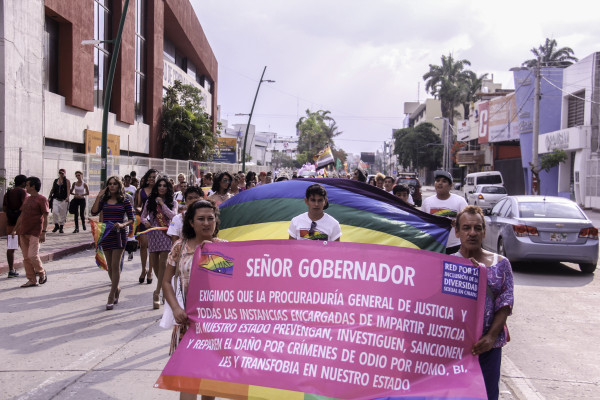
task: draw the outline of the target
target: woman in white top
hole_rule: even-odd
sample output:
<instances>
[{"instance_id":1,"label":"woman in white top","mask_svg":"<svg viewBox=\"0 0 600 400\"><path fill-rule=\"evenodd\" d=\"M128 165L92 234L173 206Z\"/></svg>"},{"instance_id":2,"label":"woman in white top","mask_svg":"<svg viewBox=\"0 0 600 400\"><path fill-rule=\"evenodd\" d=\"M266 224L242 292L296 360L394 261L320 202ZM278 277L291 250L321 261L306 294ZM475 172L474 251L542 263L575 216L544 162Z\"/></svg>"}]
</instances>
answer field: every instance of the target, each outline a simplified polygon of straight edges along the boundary
<instances>
[{"instance_id":1,"label":"woman in white top","mask_svg":"<svg viewBox=\"0 0 600 400\"><path fill-rule=\"evenodd\" d=\"M89 190L88 186L82 179L83 175L81 171L76 171L75 174L77 181L74 182L71 187L70 194L74 196L69 207L70 213L74 214L75 229L72 233L78 233L79 231L78 220L81 216L82 229L86 231L85 218L86 198L89 194Z\"/></svg>"}]
</instances>

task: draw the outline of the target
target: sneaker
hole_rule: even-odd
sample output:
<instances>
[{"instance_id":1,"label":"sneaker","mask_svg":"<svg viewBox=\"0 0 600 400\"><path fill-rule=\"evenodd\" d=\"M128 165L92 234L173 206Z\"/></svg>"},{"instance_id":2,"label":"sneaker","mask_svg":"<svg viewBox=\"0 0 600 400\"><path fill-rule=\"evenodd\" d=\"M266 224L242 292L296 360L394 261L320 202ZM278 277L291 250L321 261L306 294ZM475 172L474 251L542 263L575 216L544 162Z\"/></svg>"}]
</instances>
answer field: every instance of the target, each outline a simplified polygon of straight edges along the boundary
<instances>
[{"instance_id":1,"label":"sneaker","mask_svg":"<svg viewBox=\"0 0 600 400\"><path fill-rule=\"evenodd\" d=\"M132 261L133 257L133 253L129 253L128 257L128 261Z\"/></svg>"},{"instance_id":2,"label":"sneaker","mask_svg":"<svg viewBox=\"0 0 600 400\"><path fill-rule=\"evenodd\" d=\"M14 270L10 270L8 274L8 278L12 278L20 276L19 275L19 273Z\"/></svg>"}]
</instances>

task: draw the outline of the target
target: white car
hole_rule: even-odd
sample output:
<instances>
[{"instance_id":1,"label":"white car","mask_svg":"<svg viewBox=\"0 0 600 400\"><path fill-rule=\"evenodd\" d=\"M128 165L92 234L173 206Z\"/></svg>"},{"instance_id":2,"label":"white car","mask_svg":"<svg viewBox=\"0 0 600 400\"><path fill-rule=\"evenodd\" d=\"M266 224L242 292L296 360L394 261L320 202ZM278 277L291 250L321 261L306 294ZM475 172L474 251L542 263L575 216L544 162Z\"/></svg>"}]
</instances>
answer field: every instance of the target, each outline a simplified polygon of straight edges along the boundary
<instances>
[{"instance_id":1,"label":"white car","mask_svg":"<svg viewBox=\"0 0 600 400\"><path fill-rule=\"evenodd\" d=\"M469 205L475 205L480 207L484 212L488 212L502 199L507 196L507 191L503 186L499 185L477 185L473 191L473 192L468 194L467 200Z\"/></svg>"}]
</instances>

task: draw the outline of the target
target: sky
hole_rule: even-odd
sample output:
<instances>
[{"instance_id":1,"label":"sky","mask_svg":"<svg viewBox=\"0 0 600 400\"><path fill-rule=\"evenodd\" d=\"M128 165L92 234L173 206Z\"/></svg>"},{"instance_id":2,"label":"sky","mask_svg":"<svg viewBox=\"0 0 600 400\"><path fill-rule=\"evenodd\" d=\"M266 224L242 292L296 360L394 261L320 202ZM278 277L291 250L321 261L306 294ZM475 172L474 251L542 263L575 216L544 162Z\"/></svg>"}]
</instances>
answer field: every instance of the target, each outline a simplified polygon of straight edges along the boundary
<instances>
[{"instance_id":1,"label":"sky","mask_svg":"<svg viewBox=\"0 0 600 400\"><path fill-rule=\"evenodd\" d=\"M471 61L470 69L479 75L486 73L506 89L515 88L510 68L520 66L524 60L532 58L531 48L540 46L547 37L557 40L559 47L571 47L579 59L600 50L600 26L596 12L592 12L594 0L549 1L508 0L501 2L456 0L421 1L387 0L190 0L218 62L217 101L221 108L221 117L231 124L247 122L248 117L234 114L249 114L263 68L267 67L264 79L276 80L272 83L262 82L252 120L258 132L275 132L281 137L296 136L295 124L307 111L329 110L342 134L335 138L336 147L351 153L383 151L383 142L391 140L393 128L402 128L404 102L422 101L433 96L425 93L423 77L431 64L440 65L443 54Z\"/></svg>"}]
</instances>

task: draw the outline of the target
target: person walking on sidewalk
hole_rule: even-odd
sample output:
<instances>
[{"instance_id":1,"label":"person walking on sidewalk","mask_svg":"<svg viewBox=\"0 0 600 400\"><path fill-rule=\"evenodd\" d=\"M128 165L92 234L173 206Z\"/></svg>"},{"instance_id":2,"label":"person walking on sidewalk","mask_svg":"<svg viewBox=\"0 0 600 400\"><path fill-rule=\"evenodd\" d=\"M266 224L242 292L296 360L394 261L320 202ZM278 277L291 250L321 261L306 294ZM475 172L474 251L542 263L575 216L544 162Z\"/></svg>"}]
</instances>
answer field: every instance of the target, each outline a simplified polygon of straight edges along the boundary
<instances>
[{"instance_id":1,"label":"person walking on sidewalk","mask_svg":"<svg viewBox=\"0 0 600 400\"><path fill-rule=\"evenodd\" d=\"M79 216L81 217L82 229L86 231L85 218L86 198L89 194L89 189L87 184L82 180L83 174L81 171L76 171L75 174L77 181L73 183L71 187L70 194L74 196L69 207L70 212L74 215L75 229L73 233L78 233L79 231L78 220Z\"/></svg>"},{"instance_id":2,"label":"person walking on sidewalk","mask_svg":"<svg viewBox=\"0 0 600 400\"><path fill-rule=\"evenodd\" d=\"M157 227L166 228L163 230L155 230L147 233L148 239L148 245L150 266L157 278L157 284L156 289L153 294L153 309L160 309L160 304L159 300L162 287L162 281L166 265L167 257L172 246L171 239L166 232L172 219L177 215L178 204L173 197L173 186L166 177L160 177L156 181L151 193L146 202L141 217L141 222L147 228Z\"/></svg>"},{"instance_id":3,"label":"person walking on sidewalk","mask_svg":"<svg viewBox=\"0 0 600 400\"><path fill-rule=\"evenodd\" d=\"M95 216L102 212L102 222L106 223L110 222L114 224L113 228L106 238L102 240L101 246L106 258L108 272L111 282L111 288L106 306L106 310L112 310L114 305L118 303L121 290L119 286L121 267L120 269L121 260L127 239L126 227L132 224L134 220L133 208L131 203L125 194L122 183L117 176L111 176L107 181L106 187L99 192L95 201L91 209L91 214ZM127 216L127 222L124 222L124 216Z\"/></svg>"},{"instance_id":4,"label":"person walking on sidewalk","mask_svg":"<svg viewBox=\"0 0 600 400\"><path fill-rule=\"evenodd\" d=\"M59 177L54 180L52 189L50 193L49 198L52 203L53 219L54 226L53 233L59 231L59 233L64 233L63 229L66 222L66 218L68 209L69 195L70 181L65 177L66 171L62 167L59 171Z\"/></svg>"},{"instance_id":5,"label":"person walking on sidewalk","mask_svg":"<svg viewBox=\"0 0 600 400\"><path fill-rule=\"evenodd\" d=\"M5 194L3 200L3 210L7 217L7 227L6 232L10 234L14 231L18 218L21 213L20 209L27 195L27 191L25 189L27 176L23 175L17 175L14 180L14 187L8 190ZM9 268L8 278L18 277L19 275L14 268L14 255L15 249L7 249L6 255Z\"/></svg>"},{"instance_id":6,"label":"person walking on sidewalk","mask_svg":"<svg viewBox=\"0 0 600 400\"><path fill-rule=\"evenodd\" d=\"M139 188L136 192L134 206L136 214L141 216L141 214L147 200L151 193L155 183L158 172L156 169L149 169L141 179ZM152 268L147 269L148 253L148 239L145 234L138 236L142 272L139 278L139 283L142 284L145 276L147 284L151 284L153 279L152 274ZM144 224L139 223L136 234L143 232L146 228Z\"/></svg>"},{"instance_id":7,"label":"person walking on sidewalk","mask_svg":"<svg viewBox=\"0 0 600 400\"><path fill-rule=\"evenodd\" d=\"M24 267L28 281L20 287L31 287L38 286L38 282L36 282L36 275L39 276L39 284L44 284L47 280L47 274L43 267L39 254L39 245L45 242L49 210L48 199L39 193L41 186L41 182L39 177L27 177L25 189L29 195L25 200L21 208L21 213L13 230L12 235L19 234L19 244L23 254L23 261Z\"/></svg>"}]
</instances>

